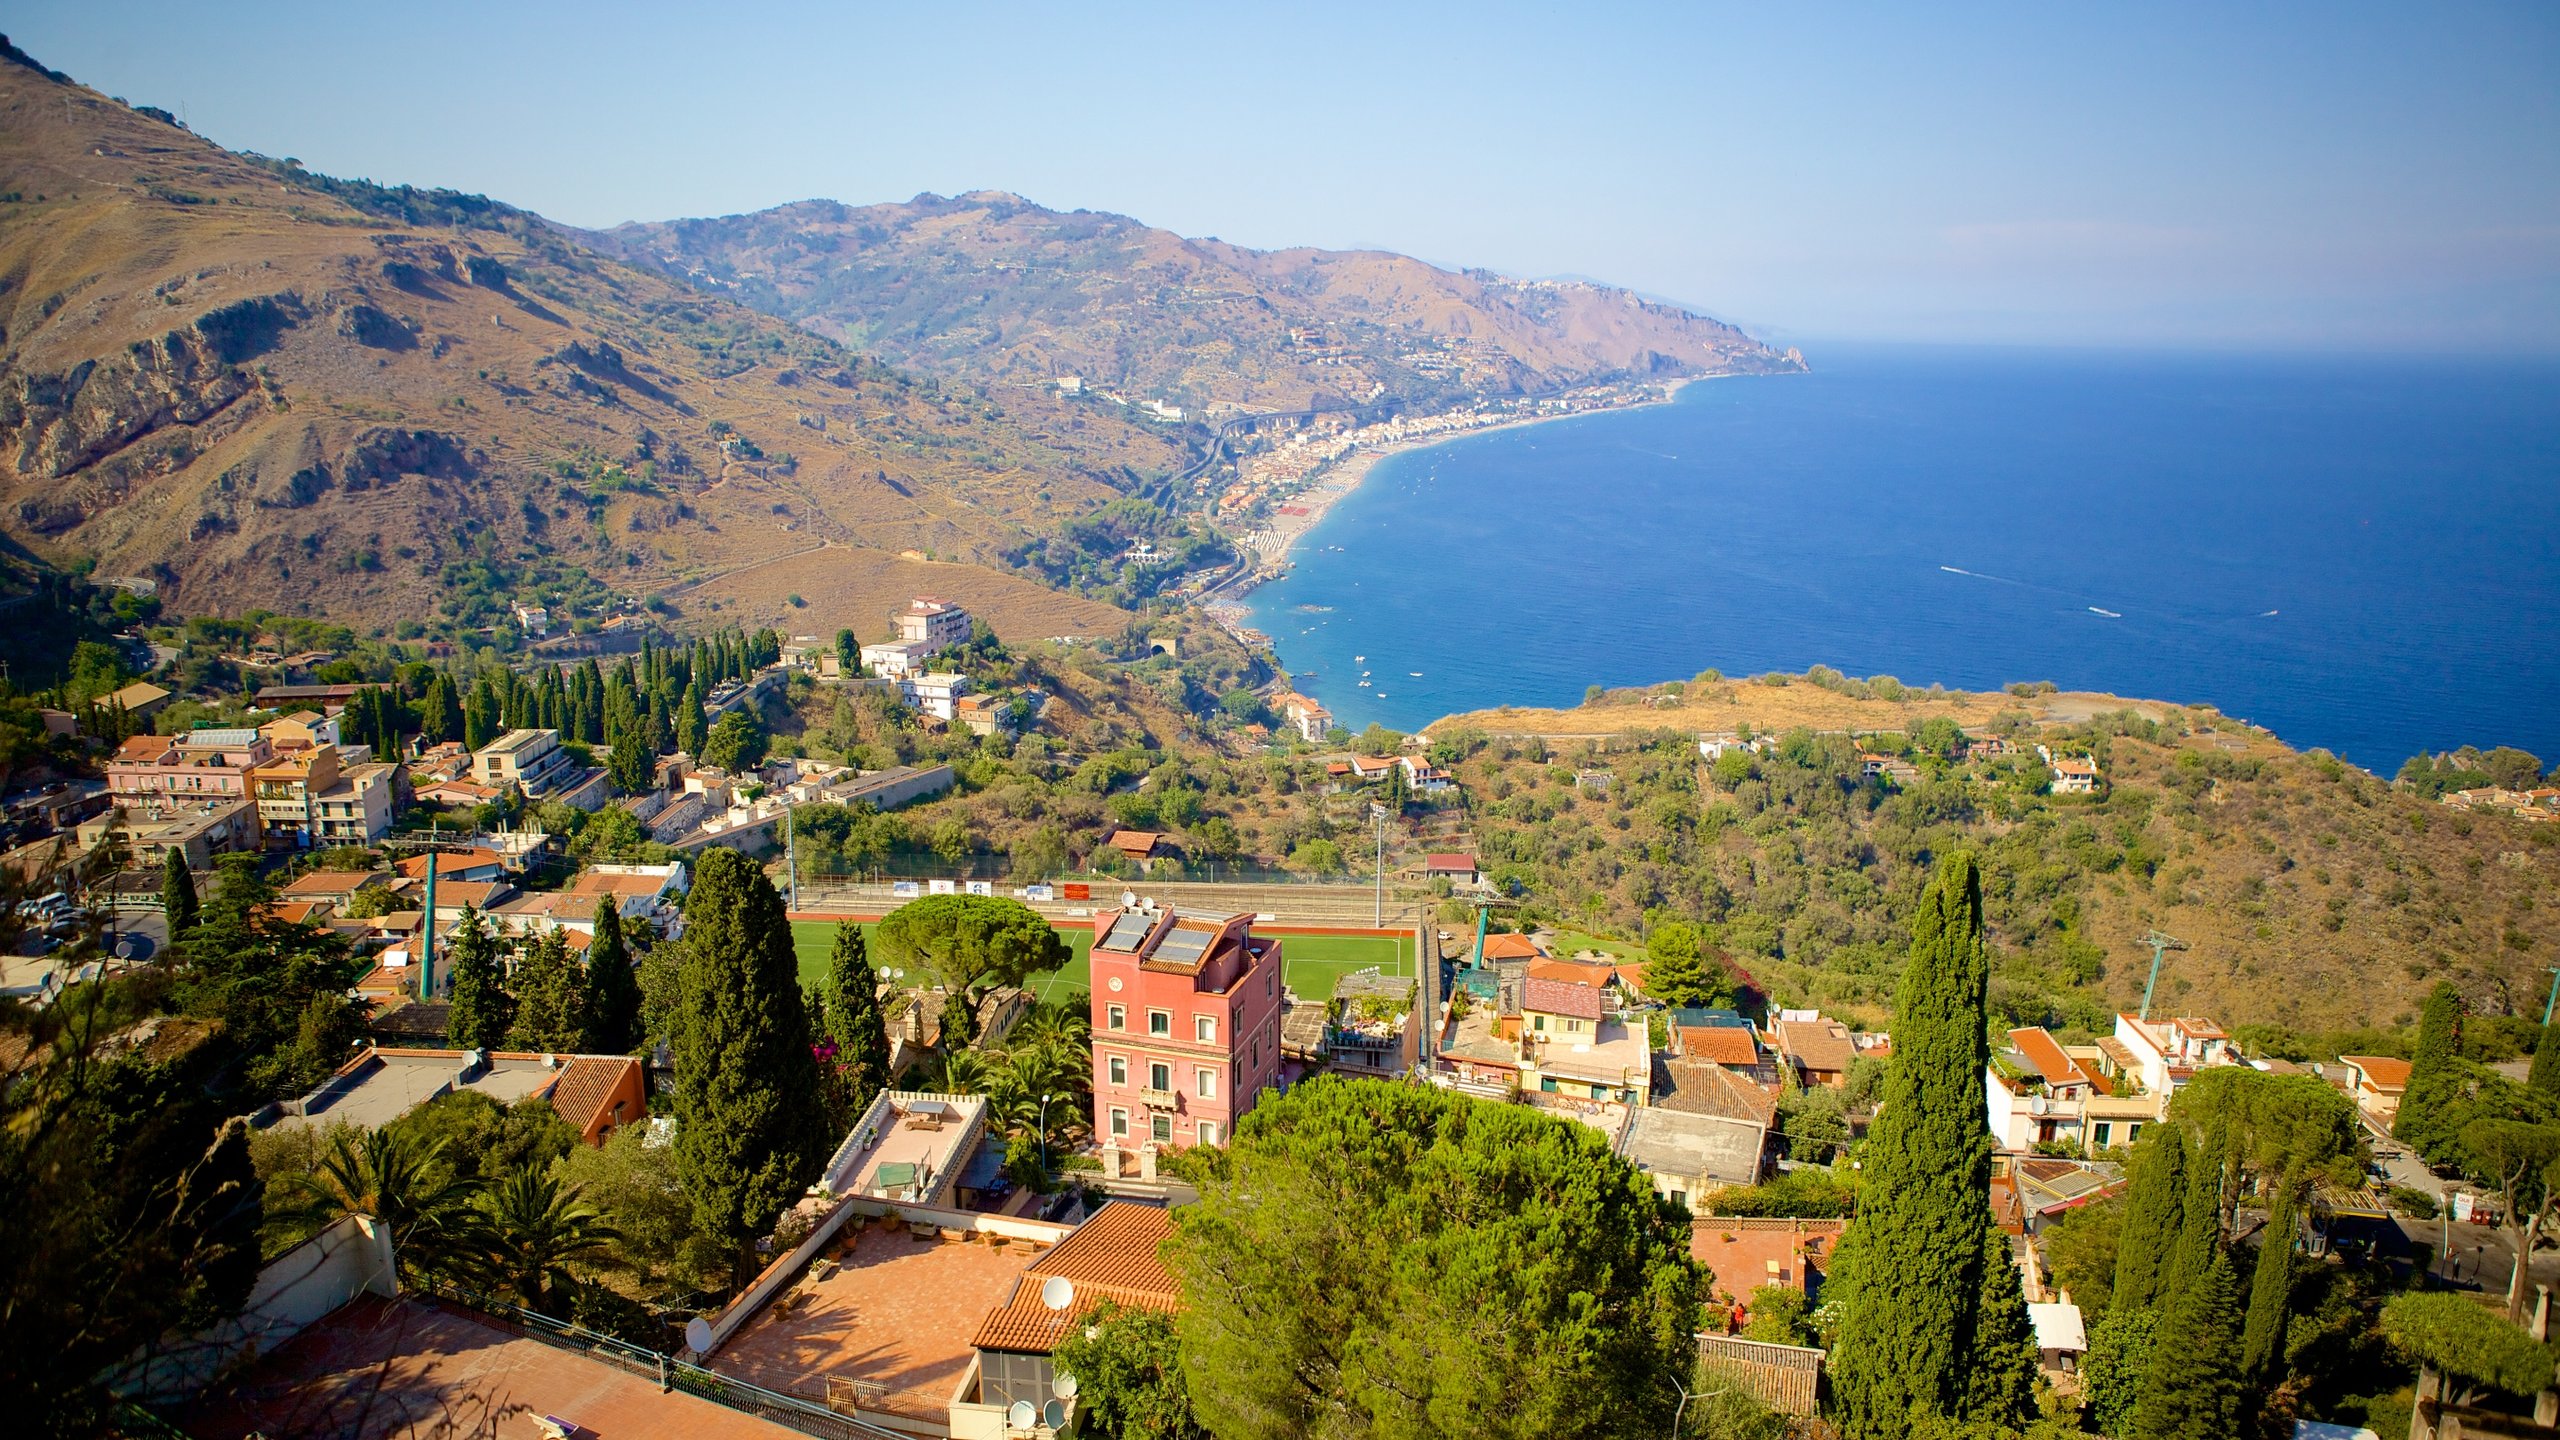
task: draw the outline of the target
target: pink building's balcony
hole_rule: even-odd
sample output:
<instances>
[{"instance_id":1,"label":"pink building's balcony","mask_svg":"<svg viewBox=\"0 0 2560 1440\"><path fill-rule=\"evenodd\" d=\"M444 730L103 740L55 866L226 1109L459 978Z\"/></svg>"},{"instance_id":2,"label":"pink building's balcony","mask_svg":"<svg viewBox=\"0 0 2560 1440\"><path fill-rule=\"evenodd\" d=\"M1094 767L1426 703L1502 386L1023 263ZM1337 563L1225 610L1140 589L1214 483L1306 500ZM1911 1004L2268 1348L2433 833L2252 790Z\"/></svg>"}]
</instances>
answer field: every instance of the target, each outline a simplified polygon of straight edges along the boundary
<instances>
[{"instance_id":1,"label":"pink building's balcony","mask_svg":"<svg viewBox=\"0 0 2560 1440\"><path fill-rule=\"evenodd\" d=\"M1171 1111L1179 1108L1180 1096L1176 1091L1147 1088L1142 1088L1137 1092L1140 1103L1154 1109Z\"/></svg>"}]
</instances>

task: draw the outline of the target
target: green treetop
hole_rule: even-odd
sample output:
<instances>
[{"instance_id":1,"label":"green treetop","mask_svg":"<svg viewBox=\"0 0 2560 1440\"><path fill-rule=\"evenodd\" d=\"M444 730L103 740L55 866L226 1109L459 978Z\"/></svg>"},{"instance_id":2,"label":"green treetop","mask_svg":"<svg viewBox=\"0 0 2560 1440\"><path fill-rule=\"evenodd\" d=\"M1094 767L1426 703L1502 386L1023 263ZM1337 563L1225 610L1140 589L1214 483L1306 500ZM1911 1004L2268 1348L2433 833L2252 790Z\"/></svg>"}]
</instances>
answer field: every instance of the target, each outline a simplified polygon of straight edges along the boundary
<instances>
[{"instance_id":1,"label":"green treetop","mask_svg":"<svg viewBox=\"0 0 2560 1440\"><path fill-rule=\"evenodd\" d=\"M750 860L731 849L705 851L687 905L687 933L680 943L678 1011L674 1026L678 1163L700 1227L732 1247L742 1267L753 1263L753 1245L803 1192L826 1154L823 1101L787 918L778 892Z\"/></svg>"},{"instance_id":2,"label":"green treetop","mask_svg":"<svg viewBox=\"0 0 2560 1440\"><path fill-rule=\"evenodd\" d=\"M890 966L932 976L969 1012L965 1032L976 1034L986 998L996 988L1020 985L1029 974L1059 969L1070 957L1070 950L1046 919L1016 900L980 896L946 895L915 899L882 919L874 936Z\"/></svg>"},{"instance_id":3,"label":"green treetop","mask_svg":"<svg viewBox=\"0 0 2560 1440\"><path fill-rule=\"evenodd\" d=\"M2527 1090L2560 1108L2560 1041L2555 1041L2555 1037L2560 1037L2560 1023L2544 1025L2536 1045L2526 1084Z\"/></svg>"},{"instance_id":4,"label":"green treetop","mask_svg":"<svg viewBox=\"0 0 2560 1440\"><path fill-rule=\"evenodd\" d=\"M475 907L466 907L461 920L444 944L443 954L451 975L448 1032L451 1043L461 1049L487 1051L500 1049L513 1024L514 1001L503 985L494 942Z\"/></svg>"},{"instance_id":5,"label":"green treetop","mask_svg":"<svg viewBox=\"0 0 2560 1440\"><path fill-rule=\"evenodd\" d=\"M1644 972L1643 990L1648 996L1675 1007L1712 1006L1728 1003L1733 997L1733 983L1722 965L1705 956L1696 927L1676 920L1657 926L1647 940L1648 959Z\"/></svg>"},{"instance_id":6,"label":"green treetop","mask_svg":"<svg viewBox=\"0 0 2560 1440\"><path fill-rule=\"evenodd\" d=\"M1674 1382L1695 1367L1695 1331L1704 1277L1688 1257L1688 1227L1598 1132L1564 1119L1432 1088L1320 1078L1260 1102L1238 1125L1229 1149L1185 1152L1202 1200L1177 1210L1167 1257L1181 1280L1180 1351L1198 1421L1222 1440L1291 1440L1308 1435L1659 1437L1679 1402Z\"/></svg>"},{"instance_id":7,"label":"green treetop","mask_svg":"<svg viewBox=\"0 0 2560 1440\"><path fill-rule=\"evenodd\" d=\"M1844 1432L1854 1440L1881 1440L1910 1433L1916 1423L1939 1418L1970 1424L2015 1425L2026 1419L2035 1355L2023 1303L2011 1304L2009 1293L2019 1282L1987 1202L1993 1147L1979 1093L1989 1056L1986 1035L1988 957L1981 940L1981 882L1971 855L1959 854L1942 863L1914 915L1912 952L1898 993L1894 1050L1885 1084L1885 1101L1865 1146L1859 1213L1842 1242L1833 1285L1844 1312L1833 1354L1833 1381Z\"/></svg>"},{"instance_id":8,"label":"green treetop","mask_svg":"<svg viewBox=\"0 0 2560 1440\"><path fill-rule=\"evenodd\" d=\"M600 896L594 920L595 939L589 949L584 970L584 994L581 1009L582 1049L589 1053L624 1054L640 1046L642 998L614 897Z\"/></svg>"},{"instance_id":9,"label":"green treetop","mask_svg":"<svg viewBox=\"0 0 2560 1440\"><path fill-rule=\"evenodd\" d=\"M1194 1413L1172 1319L1154 1310L1119 1307L1106 1300L1085 1325L1062 1336L1053 1355L1058 1371L1077 1379L1077 1407L1087 1432L1109 1440L1210 1440Z\"/></svg>"},{"instance_id":10,"label":"green treetop","mask_svg":"<svg viewBox=\"0 0 2560 1440\"><path fill-rule=\"evenodd\" d=\"M2172 1123L2153 1125L2135 1145L2125 1219L2119 1239L2111 1311L2149 1310L2167 1288L2169 1255L2182 1228L2187 1186L2187 1140L2183 1126Z\"/></svg>"},{"instance_id":11,"label":"green treetop","mask_svg":"<svg viewBox=\"0 0 2560 1440\"><path fill-rule=\"evenodd\" d=\"M546 1053L575 1053L583 1037L583 982L568 952L565 933L556 928L547 931L522 955L513 978L517 1012L508 1038L515 1048Z\"/></svg>"},{"instance_id":12,"label":"green treetop","mask_svg":"<svg viewBox=\"0 0 2560 1440\"><path fill-rule=\"evenodd\" d=\"M173 938L194 924L200 907L193 876L182 850L173 846L165 852L162 897L167 933Z\"/></svg>"},{"instance_id":13,"label":"green treetop","mask_svg":"<svg viewBox=\"0 0 2560 1440\"><path fill-rule=\"evenodd\" d=\"M2135 1405L2128 1440L2189 1440L2193 1437L2237 1435L2243 1388L2240 1370L2241 1317L2236 1276L2228 1256L2217 1252L2207 1269L2177 1297L2160 1322L2142 1392Z\"/></svg>"},{"instance_id":14,"label":"green treetop","mask_svg":"<svg viewBox=\"0 0 2560 1440\"><path fill-rule=\"evenodd\" d=\"M2181 1228L2173 1244L2164 1273L2160 1303L2173 1307L2184 1290L2203 1276L2223 1250L2223 1224L2230 1160L2226 1125L2208 1128L2187 1171L2188 1190L2181 1212Z\"/></svg>"},{"instance_id":15,"label":"green treetop","mask_svg":"<svg viewBox=\"0 0 2560 1440\"><path fill-rule=\"evenodd\" d=\"M2439 983L2426 1002L2410 1073L2392 1128L2393 1137L2410 1146L2433 1165L2451 1160L2461 1124L2457 1115L2464 1089L2463 1062L2458 1052L2461 1001L2450 983Z\"/></svg>"},{"instance_id":16,"label":"green treetop","mask_svg":"<svg viewBox=\"0 0 2560 1440\"><path fill-rule=\"evenodd\" d=\"M889 1049L876 975L870 963L861 925L847 920L838 924L823 998L823 1017L828 1035L835 1047L834 1063L845 1088L848 1107L858 1116L886 1084Z\"/></svg>"},{"instance_id":17,"label":"green treetop","mask_svg":"<svg viewBox=\"0 0 2560 1440\"><path fill-rule=\"evenodd\" d=\"M2288 1306L2292 1289L2300 1203L2306 1183L2280 1185L2261 1236L2241 1339L2241 1376L2251 1380L2263 1378L2283 1353Z\"/></svg>"}]
</instances>

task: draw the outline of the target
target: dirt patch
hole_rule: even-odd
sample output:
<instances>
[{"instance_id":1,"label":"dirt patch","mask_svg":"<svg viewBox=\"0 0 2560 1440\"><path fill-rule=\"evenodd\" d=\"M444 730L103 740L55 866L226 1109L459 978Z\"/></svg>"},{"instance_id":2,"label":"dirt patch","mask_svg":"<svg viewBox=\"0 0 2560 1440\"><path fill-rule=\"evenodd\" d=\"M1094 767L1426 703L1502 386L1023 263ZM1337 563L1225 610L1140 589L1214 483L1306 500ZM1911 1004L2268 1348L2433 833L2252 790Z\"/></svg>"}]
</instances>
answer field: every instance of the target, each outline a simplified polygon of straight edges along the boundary
<instances>
[{"instance_id":1,"label":"dirt patch","mask_svg":"<svg viewBox=\"0 0 2560 1440\"><path fill-rule=\"evenodd\" d=\"M1930 716L1945 716L1968 728L1986 725L2001 713L2022 711L2037 723L2078 724L2097 714L2131 708L2156 721L2187 707L2086 692L2061 692L2021 698L1998 692L1949 692L1934 696L1912 691L1895 700L1848 696L1805 682L1776 687L1752 681L1733 681L1702 688L1694 686L1683 696L1606 702L1567 709L1496 708L1450 716L1430 728L1474 727L1493 734L1580 738L1659 728L1712 732L1737 730L1746 724L1763 732L1797 728L1855 732L1906 731Z\"/></svg>"},{"instance_id":2,"label":"dirt patch","mask_svg":"<svg viewBox=\"0 0 2560 1440\"><path fill-rule=\"evenodd\" d=\"M1130 614L1108 604L1050 590L1026 578L974 565L911 559L885 550L831 546L733 572L690 588L680 599L686 610L753 627L771 625L787 633L827 636L849 626L866 642L889 638L889 617L919 594L957 602L1008 640L1117 634L1130 622Z\"/></svg>"}]
</instances>

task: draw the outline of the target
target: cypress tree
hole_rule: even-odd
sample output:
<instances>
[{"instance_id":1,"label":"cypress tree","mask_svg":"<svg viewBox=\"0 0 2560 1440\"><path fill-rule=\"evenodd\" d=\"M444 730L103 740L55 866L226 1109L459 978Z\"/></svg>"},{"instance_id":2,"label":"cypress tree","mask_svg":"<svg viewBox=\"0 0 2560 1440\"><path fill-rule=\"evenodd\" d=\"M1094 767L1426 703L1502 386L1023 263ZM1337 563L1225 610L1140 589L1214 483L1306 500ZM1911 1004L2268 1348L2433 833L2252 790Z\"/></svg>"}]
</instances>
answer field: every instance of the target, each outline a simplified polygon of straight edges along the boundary
<instances>
[{"instance_id":1,"label":"cypress tree","mask_svg":"<svg viewBox=\"0 0 2560 1440\"><path fill-rule=\"evenodd\" d=\"M2455 1115L2462 1087L2461 1064L2458 1052L2460 1000L2450 983L2440 983L2430 995L2422 1015L2420 1032L2404 1094L2394 1120L2392 1134L2432 1164L2444 1163L2453 1151L2460 1118Z\"/></svg>"},{"instance_id":2,"label":"cypress tree","mask_svg":"<svg viewBox=\"0 0 2560 1440\"><path fill-rule=\"evenodd\" d=\"M492 939L475 908L466 907L460 923L447 941L443 951L451 972L449 1039L457 1048L487 1051L499 1048L511 1029L514 1004L503 985ZM424 923L433 924L432 915Z\"/></svg>"},{"instance_id":3,"label":"cypress tree","mask_svg":"<svg viewBox=\"0 0 2560 1440\"><path fill-rule=\"evenodd\" d=\"M2560 1024L2546 1024L2537 1043L2527 1079L2527 1090L2549 1101L2560 1103L2560 1043L2555 1043L2555 1035L2560 1035Z\"/></svg>"},{"instance_id":4,"label":"cypress tree","mask_svg":"<svg viewBox=\"0 0 2560 1440\"><path fill-rule=\"evenodd\" d=\"M2205 1134L2187 1173L2188 1187L2182 1210L2181 1226L2164 1272L2160 1303L2173 1309L2179 1296L2199 1280L2223 1252L2222 1239L2223 1199L2229 1150L2226 1126L2217 1124Z\"/></svg>"},{"instance_id":5,"label":"cypress tree","mask_svg":"<svg viewBox=\"0 0 2560 1440\"><path fill-rule=\"evenodd\" d=\"M182 850L173 846L165 852L162 897L167 932L173 940L194 924L199 910L199 900L192 873Z\"/></svg>"},{"instance_id":6,"label":"cypress tree","mask_svg":"<svg viewBox=\"0 0 2560 1440\"><path fill-rule=\"evenodd\" d=\"M703 714L705 701L702 689L698 683L686 688L672 718L678 749L699 760L709 729Z\"/></svg>"},{"instance_id":7,"label":"cypress tree","mask_svg":"<svg viewBox=\"0 0 2560 1440\"><path fill-rule=\"evenodd\" d=\"M2017 1282L1992 1216L1988 1199L1993 1147L1981 1101L1979 1081L1989 1060L1986 1033L1988 958L1981 940L1981 884L1972 856L1960 853L1942 864L1914 916L1912 954L1901 981L1884 1103L1868 1139L1859 1216L1844 1238L1836 1270L1846 1312L1833 1353L1833 1377L1844 1433L1854 1440L1900 1437L1931 1416L1969 1424L2016 1425L2027 1417L2006 1377L2018 1347L2032 1347L2023 1304L2009 1305L2000 1293ZM1990 1380L1974 1379L1978 1367L1997 1372Z\"/></svg>"},{"instance_id":8,"label":"cypress tree","mask_svg":"<svg viewBox=\"0 0 2560 1440\"><path fill-rule=\"evenodd\" d=\"M753 1245L802 1194L825 1157L824 1101L788 923L780 896L754 863L733 850L715 848L704 853L687 906L687 930L678 959L679 999L674 1025L678 1171L701 1230L731 1245L744 1280L755 1264Z\"/></svg>"},{"instance_id":9,"label":"cypress tree","mask_svg":"<svg viewBox=\"0 0 2560 1440\"><path fill-rule=\"evenodd\" d=\"M1984 1279L1981 1316L1976 1328L1977 1345L1971 1366L1964 1374L1965 1394L1957 1413L1965 1416L2010 1418L2033 1415L2039 1359L2021 1273L2005 1234L1995 1224L1984 1226L1982 1263Z\"/></svg>"},{"instance_id":10,"label":"cypress tree","mask_svg":"<svg viewBox=\"0 0 2560 1440\"><path fill-rule=\"evenodd\" d=\"M2278 1189L2261 1242L2253 1274L2241 1344L2241 1372L2244 1378L2262 1379L2282 1354L2287 1310L2292 1285L2301 1183L2288 1177Z\"/></svg>"},{"instance_id":11,"label":"cypress tree","mask_svg":"<svg viewBox=\"0 0 2560 1440\"><path fill-rule=\"evenodd\" d=\"M595 939L588 952L585 971L585 992L582 1017L584 1028L583 1048L590 1053L620 1054L632 1052L641 1042L642 998L613 897L600 897L595 918Z\"/></svg>"},{"instance_id":12,"label":"cypress tree","mask_svg":"<svg viewBox=\"0 0 2560 1440\"><path fill-rule=\"evenodd\" d=\"M878 999L876 975L867 957L867 945L860 925L851 921L839 922L824 997L825 1021L836 1050L835 1060L852 1114L859 1116L886 1084L889 1049L884 1016Z\"/></svg>"},{"instance_id":13,"label":"cypress tree","mask_svg":"<svg viewBox=\"0 0 2560 1440\"><path fill-rule=\"evenodd\" d=\"M2116 1312L2150 1309L2166 1289L2170 1253L2182 1226L2187 1180L2187 1142L2182 1126L2166 1123L2152 1126L2137 1145L2131 1164L2131 1184L2117 1252L2117 1266L2110 1309Z\"/></svg>"},{"instance_id":14,"label":"cypress tree","mask_svg":"<svg viewBox=\"0 0 2560 1440\"><path fill-rule=\"evenodd\" d=\"M556 928L546 931L519 961L514 977L515 1017L508 1036L515 1048L546 1053L574 1053L584 1035L579 1014L584 989L568 952L564 933Z\"/></svg>"},{"instance_id":15,"label":"cypress tree","mask_svg":"<svg viewBox=\"0 0 2560 1440\"><path fill-rule=\"evenodd\" d=\"M2241 1321L2236 1275L2227 1255L2217 1254L2202 1275L2172 1304L2159 1326L2141 1395L2135 1407L2129 1440L2189 1440L2193 1437L2236 1435L2243 1389L2238 1362Z\"/></svg>"}]
</instances>

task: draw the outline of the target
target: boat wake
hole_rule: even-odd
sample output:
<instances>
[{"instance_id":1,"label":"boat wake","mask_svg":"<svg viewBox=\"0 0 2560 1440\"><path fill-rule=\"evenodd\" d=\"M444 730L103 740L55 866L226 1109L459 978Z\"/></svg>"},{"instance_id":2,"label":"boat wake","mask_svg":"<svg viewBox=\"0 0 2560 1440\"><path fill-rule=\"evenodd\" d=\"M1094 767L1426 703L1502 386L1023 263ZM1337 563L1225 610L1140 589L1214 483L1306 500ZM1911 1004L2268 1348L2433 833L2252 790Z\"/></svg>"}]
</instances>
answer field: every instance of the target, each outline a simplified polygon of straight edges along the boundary
<instances>
[{"instance_id":1,"label":"boat wake","mask_svg":"<svg viewBox=\"0 0 2560 1440\"><path fill-rule=\"evenodd\" d=\"M2089 612L2107 618L2122 618L2121 613L2092 605L2087 607Z\"/></svg>"}]
</instances>

